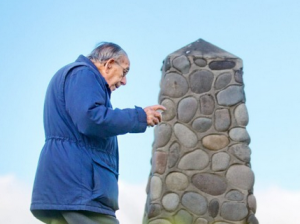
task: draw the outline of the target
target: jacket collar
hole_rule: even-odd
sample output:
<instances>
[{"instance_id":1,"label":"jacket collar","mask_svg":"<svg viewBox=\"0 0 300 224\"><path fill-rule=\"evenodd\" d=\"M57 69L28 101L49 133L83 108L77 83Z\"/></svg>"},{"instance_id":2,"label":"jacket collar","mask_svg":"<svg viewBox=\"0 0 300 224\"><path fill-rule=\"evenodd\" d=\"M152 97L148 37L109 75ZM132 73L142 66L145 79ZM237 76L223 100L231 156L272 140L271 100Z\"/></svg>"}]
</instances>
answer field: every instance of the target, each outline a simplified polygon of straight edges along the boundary
<instances>
[{"instance_id":1,"label":"jacket collar","mask_svg":"<svg viewBox=\"0 0 300 224\"><path fill-rule=\"evenodd\" d=\"M105 83L105 85L108 90L109 96L111 96L111 91L106 81L102 75L92 61L83 55L81 55L77 58L76 62L82 62L86 63L95 69L103 79Z\"/></svg>"}]
</instances>

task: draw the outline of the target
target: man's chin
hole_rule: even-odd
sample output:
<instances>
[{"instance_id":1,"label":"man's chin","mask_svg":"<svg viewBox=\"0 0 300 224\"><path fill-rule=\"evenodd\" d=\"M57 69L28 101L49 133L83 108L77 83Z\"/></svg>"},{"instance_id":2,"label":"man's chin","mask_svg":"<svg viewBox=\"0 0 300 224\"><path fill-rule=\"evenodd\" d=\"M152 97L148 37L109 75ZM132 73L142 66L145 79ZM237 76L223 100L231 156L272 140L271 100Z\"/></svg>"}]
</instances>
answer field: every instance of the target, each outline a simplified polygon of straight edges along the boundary
<instances>
[{"instance_id":1,"label":"man's chin","mask_svg":"<svg viewBox=\"0 0 300 224\"><path fill-rule=\"evenodd\" d=\"M111 89L109 90L114 91L118 88L120 88L115 85L114 85L109 88Z\"/></svg>"}]
</instances>

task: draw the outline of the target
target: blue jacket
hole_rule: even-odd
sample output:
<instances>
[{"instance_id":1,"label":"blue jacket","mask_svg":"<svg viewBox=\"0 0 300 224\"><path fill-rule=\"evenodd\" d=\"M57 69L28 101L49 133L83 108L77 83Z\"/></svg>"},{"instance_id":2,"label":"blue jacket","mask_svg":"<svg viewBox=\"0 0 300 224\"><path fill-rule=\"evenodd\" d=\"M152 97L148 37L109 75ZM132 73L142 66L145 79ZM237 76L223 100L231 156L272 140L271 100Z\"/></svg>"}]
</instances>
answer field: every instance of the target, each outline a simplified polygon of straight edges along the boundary
<instances>
[{"instance_id":1,"label":"blue jacket","mask_svg":"<svg viewBox=\"0 0 300 224\"><path fill-rule=\"evenodd\" d=\"M146 115L143 109L139 107L132 109L113 109L110 100L111 92L105 80L91 61L87 58L81 55L75 62L68 65L59 70L50 81L45 98L44 113L45 144L41 152L38 164L32 195L31 211L36 217L41 218L49 215L58 210L85 210L114 216L118 206L118 150L117 135L128 133L137 133L144 132L147 126Z\"/></svg>"}]
</instances>

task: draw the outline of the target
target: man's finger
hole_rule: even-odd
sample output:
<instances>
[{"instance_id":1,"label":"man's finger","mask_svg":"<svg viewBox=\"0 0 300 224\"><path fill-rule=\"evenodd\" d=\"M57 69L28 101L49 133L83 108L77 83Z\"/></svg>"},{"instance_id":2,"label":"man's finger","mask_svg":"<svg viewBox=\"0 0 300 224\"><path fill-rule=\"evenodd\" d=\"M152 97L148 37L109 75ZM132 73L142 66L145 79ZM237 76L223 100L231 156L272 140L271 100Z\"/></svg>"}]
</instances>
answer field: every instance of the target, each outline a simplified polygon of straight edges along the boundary
<instances>
[{"instance_id":1,"label":"man's finger","mask_svg":"<svg viewBox=\"0 0 300 224\"><path fill-rule=\"evenodd\" d=\"M165 111L166 109L164 106L160 105L154 105L150 107L152 108L150 109L156 110L154 111L158 110L162 110Z\"/></svg>"}]
</instances>

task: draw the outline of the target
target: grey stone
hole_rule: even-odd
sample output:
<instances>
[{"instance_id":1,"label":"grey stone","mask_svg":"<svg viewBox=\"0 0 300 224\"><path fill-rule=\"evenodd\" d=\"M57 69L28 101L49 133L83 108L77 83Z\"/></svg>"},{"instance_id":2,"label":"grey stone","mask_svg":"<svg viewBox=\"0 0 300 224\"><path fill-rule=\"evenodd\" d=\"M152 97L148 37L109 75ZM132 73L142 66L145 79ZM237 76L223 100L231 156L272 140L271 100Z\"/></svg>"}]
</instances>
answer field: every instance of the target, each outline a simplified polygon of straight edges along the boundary
<instances>
[{"instance_id":1,"label":"grey stone","mask_svg":"<svg viewBox=\"0 0 300 224\"><path fill-rule=\"evenodd\" d=\"M161 195L162 191L162 182L160 178L156 176L152 176L150 184L150 197L151 201L158 199Z\"/></svg>"},{"instance_id":2,"label":"grey stone","mask_svg":"<svg viewBox=\"0 0 300 224\"><path fill-rule=\"evenodd\" d=\"M184 194L182 198L182 204L190 211L198 215L203 215L207 210L207 202L206 198L199 194L194 192L188 192Z\"/></svg>"},{"instance_id":3,"label":"grey stone","mask_svg":"<svg viewBox=\"0 0 300 224\"><path fill-rule=\"evenodd\" d=\"M175 222L175 224L192 224L193 218L193 216L186 211L184 210L180 210L175 216L174 218Z\"/></svg>"},{"instance_id":4,"label":"grey stone","mask_svg":"<svg viewBox=\"0 0 300 224\"><path fill-rule=\"evenodd\" d=\"M209 68L213 70L219 70L230 69L234 68L236 63L233 61L228 61L224 60L226 61L214 61L209 63Z\"/></svg>"},{"instance_id":5,"label":"grey stone","mask_svg":"<svg viewBox=\"0 0 300 224\"><path fill-rule=\"evenodd\" d=\"M195 119L192 124L193 129L199 132L204 132L208 130L212 125L212 120L209 118L202 117Z\"/></svg>"},{"instance_id":6,"label":"grey stone","mask_svg":"<svg viewBox=\"0 0 300 224\"><path fill-rule=\"evenodd\" d=\"M161 103L165 108L166 106L166 111L162 112L162 120L164 121L168 121L174 118L176 114L176 110L175 105L173 101L169 99L164 99Z\"/></svg>"},{"instance_id":7,"label":"grey stone","mask_svg":"<svg viewBox=\"0 0 300 224\"><path fill-rule=\"evenodd\" d=\"M229 185L236 188L244 190L248 190L252 189L254 182L254 175L251 169L248 167L244 165L232 165L228 170L226 175L228 182Z\"/></svg>"},{"instance_id":8,"label":"grey stone","mask_svg":"<svg viewBox=\"0 0 300 224\"><path fill-rule=\"evenodd\" d=\"M199 94L202 93L210 91L214 77L213 73L208 70L198 70L196 71L190 75L190 79L189 77L191 91Z\"/></svg>"},{"instance_id":9,"label":"grey stone","mask_svg":"<svg viewBox=\"0 0 300 224\"><path fill-rule=\"evenodd\" d=\"M198 103L196 99L193 97L188 97L181 100L178 105L178 120L182 121L187 123L192 119L196 112L198 107Z\"/></svg>"},{"instance_id":10,"label":"grey stone","mask_svg":"<svg viewBox=\"0 0 300 224\"><path fill-rule=\"evenodd\" d=\"M245 162L250 162L251 149L249 148L247 144L243 143L239 144L232 145L229 149L229 152L233 154L236 157L241 160Z\"/></svg>"},{"instance_id":11,"label":"grey stone","mask_svg":"<svg viewBox=\"0 0 300 224\"><path fill-rule=\"evenodd\" d=\"M224 222L220 221L222 222L215 222L212 224L231 224L233 223Z\"/></svg>"},{"instance_id":12,"label":"grey stone","mask_svg":"<svg viewBox=\"0 0 300 224\"><path fill-rule=\"evenodd\" d=\"M251 193L248 197L247 202L248 200L248 206L253 213L256 213L256 207L257 207L256 203L256 199L254 195L252 194Z\"/></svg>"},{"instance_id":13,"label":"grey stone","mask_svg":"<svg viewBox=\"0 0 300 224\"><path fill-rule=\"evenodd\" d=\"M218 131L225 131L229 128L231 123L230 114L228 109L217 109L215 112L215 129Z\"/></svg>"},{"instance_id":14,"label":"grey stone","mask_svg":"<svg viewBox=\"0 0 300 224\"><path fill-rule=\"evenodd\" d=\"M173 59L173 67L177 69L182 73L184 74L189 72L190 66L191 66L189 61L187 57L183 55L180 56Z\"/></svg>"},{"instance_id":15,"label":"grey stone","mask_svg":"<svg viewBox=\"0 0 300 224\"><path fill-rule=\"evenodd\" d=\"M202 58L195 58L194 61L195 64L200 67L205 67L207 64L206 60Z\"/></svg>"},{"instance_id":16,"label":"grey stone","mask_svg":"<svg viewBox=\"0 0 300 224\"><path fill-rule=\"evenodd\" d=\"M217 95L217 101L219 105L227 106L231 106L236 104L240 102L244 102L245 100L243 86L232 85L223 90L220 91Z\"/></svg>"},{"instance_id":17,"label":"grey stone","mask_svg":"<svg viewBox=\"0 0 300 224\"><path fill-rule=\"evenodd\" d=\"M244 128L234 128L229 131L229 135L232 140L238 142L244 142L249 143L250 141L250 137L246 129Z\"/></svg>"},{"instance_id":18,"label":"grey stone","mask_svg":"<svg viewBox=\"0 0 300 224\"><path fill-rule=\"evenodd\" d=\"M172 133L172 130L171 125L170 125L166 123L160 123L160 124L156 126L154 130L155 142L155 146L158 147L162 147L166 145L169 141L171 137Z\"/></svg>"},{"instance_id":19,"label":"grey stone","mask_svg":"<svg viewBox=\"0 0 300 224\"><path fill-rule=\"evenodd\" d=\"M247 109L245 104L241 104L237 106L234 111L234 115L238 125L245 126L248 124L249 118Z\"/></svg>"},{"instance_id":20,"label":"grey stone","mask_svg":"<svg viewBox=\"0 0 300 224\"><path fill-rule=\"evenodd\" d=\"M221 209L221 216L226 219L232 221L239 221L243 219L247 216L248 212L248 211L247 207L245 203L237 202L226 202L222 204Z\"/></svg>"},{"instance_id":21,"label":"grey stone","mask_svg":"<svg viewBox=\"0 0 300 224\"><path fill-rule=\"evenodd\" d=\"M212 170L215 171L221 171L227 169L227 168L229 165L230 161L230 157L227 153L223 152L219 152L219 153L214 154L212 158Z\"/></svg>"},{"instance_id":22,"label":"grey stone","mask_svg":"<svg viewBox=\"0 0 300 224\"><path fill-rule=\"evenodd\" d=\"M171 222L165 219L155 219L157 220L150 221L149 224L173 224Z\"/></svg>"},{"instance_id":23,"label":"grey stone","mask_svg":"<svg viewBox=\"0 0 300 224\"><path fill-rule=\"evenodd\" d=\"M200 103L200 112L205 115L209 115L213 113L215 105L215 103L214 98L210 95L203 95L205 96L201 96L199 101Z\"/></svg>"},{"instance_id":24,"label":"grey stone","mask_svg":"<svg viewBox=\"0 0 300 224\"><path fill-rule=\"evenodd\" d=\"M191 130L187 127L179 123L176 123L174 126L174 132L180 143L186 147L190 148L195 147L198 141L196 134Z\"/></svg>"},{"instance_id":25,"label":"grey stone","mask_svg":"<svg viewBox=\"0 0 300 224\"><path fill-rule=\"evenodd\" d=\"M202 218L198 218L195 222L195 224L208 224L208 221L206 219Z\"/></svg>"},{"instance_id":26,"label":"grey stone","mask_svg":"<svg viewBox=\"0 0 300 224\"><path fill-rule=\"evenodd\" d=\"M155 152L154 154L154 158L152 160L152 173L164 174L163 173L165 172L167 161L168 154L164 152Z\"/></svg>"},{"instance_id":27,"label":"grey stone","mask_svg":"<svg viewBox=\"0 0 300 224\"><path fill-rule=\"evenodd\" d=\"M180 150L180 145L176 142L175 142L170 146L169 150L168 163L168 167L170 168L174 167L179 158L180 154L179 156Z\"/></svg>"},{"instance_id":28,"label":"grey stone","mask_svg":"<svg viewBox=\"0 0 300 224\"><path fill-rule=\"evenodd\" d=\"M214 218L218 215L219 209L219 203L217 199L212 199L214 200L211 200L208 207L209 215Z\"/></svg>"},{"instance_id":29,"label":"grey stone","mask_svg":"<svg viewBox=\"0 0 300 224\"><path fill-rule=\"evenodd\" d=\"M232 190L228 192L225 197L229 200L234 201L242 201L244 198L244 196L240 191L236 190Z\"/></svg>"},{"instance_id":30,"label":"grey stone","mask_svg":"<svg viewBox=\"0 0 300 224\"><path fill-rule=\"evenodd\" d=\"M151 176L149 176L148 179L146 189L146 193L149 194L150 190L150 188Z\"/></svg>"},{"instance_id":31,"label":"grey stone","mask_svg":"<svg viewBox=\"0 0 300 224\"><path fill-rule=\"evenodd\" d=\"M166 76L162 79L161 86L161 93L164 95L176 98L184 96L187 92L189 87L187 81L183 76L176 73L169 73L165 75Z\"/></svg>"},{"instance_id":32,"label":"grey stone","mask_svg":"<svg viewBox=\"0 0 300 224\"><path fill-rule=\"evenodd\" d=\"M183 156L179 163L178 167L179 169L188 170L201 170L205 168L208 165L209 161L209 157L206 152L205 152L202 150L196 150L194 151L189 153Z\"/></svg>"},{"instance_id":33,"label":"grey stone","mask_svg":"<svg viewBox=\"0 0 300 224\"><path fill-rule=\"evenodd\" d=\"M238 57L234 55L202 39L198 39L198 40L178 50L171 54L177 55L181 55L187 53L185 52L190 52L191 55L199 55L204 58L236 58Z\"/></svg>"},{"instance_id":34,"label":"grey stone","mask_svg":"<svg viewBox=\"0 0 300 224\"><path fill-rule=\"evenodd\" d=\"M239 83L243 83L243 72L240 68L240 70L237 70L234 75L235 81Z\"/></svg>"},{"instance_id":35,"label":"grey stone","mask_svg":"<svg viewBox=\"0 0 300 224\"><path fill-rule=\"evenodd\" d=\"M148 217L149 219L157 216L161 213L162 207L160 204L150 204L148 211Z\"/></svg>"},{"instance_id":36,"label":"grey stone","mask_svg":"<svg viewBox=\"0 0 300 224\"><path fill-rule=\"evenodd\" d=\"M216 135L210 135L206 136L202 139L202 143L205 148L212 150L217 150L221 149L225 147L229 144L229 140L227 136L223 135L219 135L215 134Z\"/></svg>"},{"instance_id":37,"label":"grey stone","mask_svg":"<svg viewBox=\"0 0 300 224\"><path fill-rule=\"evenodd\" d=\"M223 194L226 190L227 186L226 180L220 176L212 174L206 173L201 173L194 175L192 178L192 182L197 188L206 193L213 195L219 195Z\"/></svg>"},{"instance_id":38,"label":"grey stone","mask_svg":"<svg viewBox=\"0 0 300 224\"><path fill-rule=\"evenodd\" d=\"M247 224L259 224L259 223L257 219L254 214L252 214L248 217L247 222Z\"/></svg>"},{"instance_id":39,"label":"grey stone","mask_svg":"<svg viewBox=\"0 0 300 224\"><path fill-rule=\"evenodd\" d=\"M163 62L164 72L168 71L171 67L170 57L167 57Z\"/></svg>"},{"instance_id":40,"label":"grey stone","mask_svg":"<svg viewBox=\"0 0 300 224\"><path fill-rule=\"evenodd\" d=\"M186 189L189 183L188 178L187 176L179 172L171 172L166 178L166 185L169 190L174 191L180 191Z\"/></svg>"},{"instance_id":41,"label":"grey stone","mask_svg":"<svg viewBox=\"0 0 300 224\"><path fill-rule=\"evenodd\" d=\"M230 72L226 72L221 74L217 77L215 84L215 88L217 89L221 89L225 87L230 83L232 78L232 74Z\"/></svg>"},{"instance_id":42,"label":"grey stone","mask_svg":"<svg viewBox=\"0 0 300 224\"><path fill-rule=\"evenodd\" d=\"M174 193L168 193L170 194L166 194L162 199L162 204L165 209L169 211L175 211L178 206L180 200L178 195Z\"/></svg>"}]
</instances>

